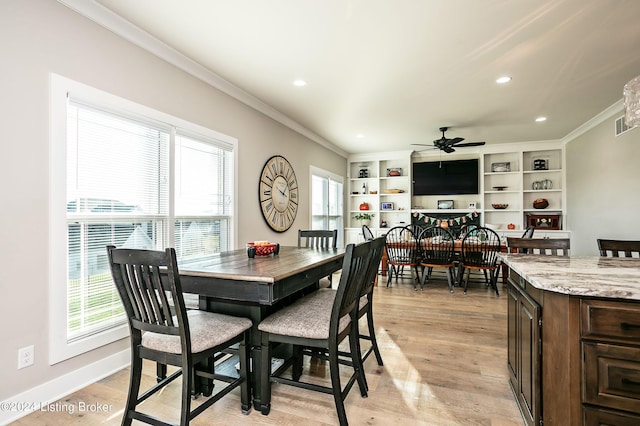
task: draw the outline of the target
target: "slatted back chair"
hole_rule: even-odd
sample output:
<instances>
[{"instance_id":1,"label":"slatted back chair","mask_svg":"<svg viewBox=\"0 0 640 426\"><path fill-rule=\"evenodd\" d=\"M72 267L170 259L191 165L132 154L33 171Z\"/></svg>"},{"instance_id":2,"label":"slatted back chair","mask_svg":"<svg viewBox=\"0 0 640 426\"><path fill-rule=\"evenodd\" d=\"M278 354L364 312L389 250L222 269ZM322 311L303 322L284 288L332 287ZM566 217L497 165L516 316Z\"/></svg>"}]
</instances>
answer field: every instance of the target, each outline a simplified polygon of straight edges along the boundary
<instances>
[{"instance_id":1,"label":"slatted back chair","mask_svg":"<svg viewBox=\"0 0 640 426\"><path fill-rule=\"evenodd\" d=\"M331 248L335 249L337 246L337 229L333 230L298 230L298 248L318 248L327 249ZM318 286L323 288L332 287L332 277L331 275L319 281Z\"/></svg>"},{"instance_id":2,"label":"slatted back chair","mask_svg":"<svg viewBox=\"0 0 640 426\"><path fill-rule=\"evenodd\" d=\"M333 230L298 230L298 248L337 248L337 229Z\"/></svg>"},{"instance_id":3,"label":"slatted back chair","mask_svg":"<svg viewBox=\"0 0 640 426\"><path fill-rule=\"evenodd\" d=\"M423 290L425 284L431 276L432 271L434 267L445 268L450 292L453 292L454 272L455 239L452 233L447 229L436 226L432 226L422 230L419 236L420 256L420 264L423 268L422 278L420 284L420 289Z\"/></svg>"},{"instance_id":4,"label":"slatted back chair","mask_svg":"<svg viewBox=\"0 0 640 426\"><path fill-rule=\"evenodd\" d=\"M376 339L373 314L373 301L374 287L377 279L378 269L385 248L386 236L374 238L371 242L371 255L364 282L360 295L357 317L358 319L366 315L367 317L368 335L361 333L358 328L358 338L371 341L371 345L361 356L362 364L373 351L379 366L383 366L383 362Z\"/></svg>"},{"instance_id":5,"label":"slatted back chair","mask_svg":"<svg viewBox=\"0 0 640 426\"><path fill-rule=\"evenodd\" d=\"M459 269L459 275L460 284L464 283L464 293L466 294L469 278L470 270L483 271L485 278L499 296L499 292L497 287L498 265L498 258L501 248L501 243L500 238L496 232L489 228L483 227L476 227L465 235L462 241L461 246ZM465 270L467 274L466 281L464 278Z\"/></svg>"},{"instance_id":6,"label":"slatted back chair","mask_svg":"<svg viewBox=\"0 0 640 426\"><path fill-rule=\"evenodd\" d=\"M182 374L182 384L180 424L184 425L236 387L241 387L241 406L243 413L248 414L251 408L250 386L247 379L249 348L245 343L248 331L252 326L252 321L246 318L237 317L196 310L189 310L185 307L174 249L169 248L164 251L118 249L108 245L107 250L113 279L125 309L131 336L131 365L129 390L122 425L130 425L133 419L155 425L170 424L138 409L138 405L177 378ZM142 373L143 359L180 367L176 372L157 383L143 394L139 395ZM221 352L234 352L239 355L240 367L239 378L215 373L214 361ZM227 385L196 408L191 410L191 393L196 380L206 382L203 393L207 396L211 395L213 379L225 381ZM198 362L213 368L205 372L195 369ZM175 310L175 316L171 311L171 305ZM232 345L240 345L238 350Z\"/></svg>"},{"instance_id":7,"label":"slatted back chair","mask_svg":"<svg viewBox=\"0 0 640 426\"><path fill-rule=\"evenodd\" d=\"M340 425L348 424L344 405L344 401L352 387L357 381L362 397L368 396L359 351L357 313L361 290L367 276L367 269L370 263L372 241L357 245L349 244L346 248L339 285L336 290L320 289L277 311L262 321L258 326L261 333L261 365L271 365L272 351L272 343L277 342L290 344L301 349L272 373L269 368L261 369L260 385L261 389L261 411L263 415L269 415L271 403L271 383L280 383L333 395ZM300 358L303 352L301 348L316 348L319 353L328 353L331 382L331 387L320 384L301 381L303 363ZM349 338L350 360L344 360L340 357L339 344ZM342 388L341 377L345 372L338 369L340 364L350 366L352 370L348 382ZM292 379L284 377L283 373L292 366Z\"/></svg>"},{"instance_id":8,"label":"slatted back chair","mask_svg":"<svg viewBox=\"0 0 640 426\"><path fill-rule=\"evenodd\" d=\"M570 239L566 238L519 238L507 237L507 245L511 252L520 253L536 254L560 256L569 256L570 252Z\"/></svg>"},{"instance_id":9,"label":"slatted back chair","mask_svg":"<svg viewBox=\"0 0 640 426\"><path fill-rule=\"evenodd\" d=\"M413 273L415 270L415 280L420 281L418 270L419 260L420 249L419 251L418 239L410 227L398 226L392 228L387 232L385 248L387 253L387 273L388 277L387 284L387 288L391 283L392 278L395 274L397 284L398 277L402 272L405 267L409 267L413 278Z\"/></svg>"},{"instance_id":10,"label":"slatted back chair","mask_svg":"<svg viewBox=\"0 0 640 426\"><path fill-rule=\"evenodd\" d=\"M606 257L610 256L613 257L621 257L621 253L625 257L640 257L640 241L624 240L598 239L597 241L600 255Z\"/></svg>"}]
</instances>

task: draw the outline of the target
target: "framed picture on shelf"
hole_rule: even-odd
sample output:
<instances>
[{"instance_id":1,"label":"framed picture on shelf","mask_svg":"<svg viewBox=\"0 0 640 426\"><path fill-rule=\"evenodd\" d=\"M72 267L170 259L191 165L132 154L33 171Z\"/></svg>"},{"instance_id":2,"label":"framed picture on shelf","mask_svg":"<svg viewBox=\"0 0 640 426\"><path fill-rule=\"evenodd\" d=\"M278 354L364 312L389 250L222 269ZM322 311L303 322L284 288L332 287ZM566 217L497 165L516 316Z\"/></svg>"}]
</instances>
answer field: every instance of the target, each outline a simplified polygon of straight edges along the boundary
<instances>
[{"instance_id":1,"label":"framed picture on shelf","mask_svg":"<svg viewBox=\"0 0 640 426\"><path fill-rule=\"evenodd\" d=\"M454 201L452 200L438 200L437 204L437 208L440 209L454 209Z\"/></svg>"},{"instance_id":2,"label":"framed picture on shelf","mask_svg":"<svg viewBox=\"0 0 640 426\"><path fill-rule=\"evenodd\" d=\"M387 211L394 210L394 206L392 202L382 202L381 205L381 210L383 211Z\"/></svg>"},{"instance_id":3,"label":"framed picture on shelf","mask_svg":"<svg viewBox=\"0 0 640 426\"><path fill-rule=\"evenodd\" d=\"M491 172L510 172L511 170L510 162L497 162L491 164Z\"/></svg>"}]
</instances>

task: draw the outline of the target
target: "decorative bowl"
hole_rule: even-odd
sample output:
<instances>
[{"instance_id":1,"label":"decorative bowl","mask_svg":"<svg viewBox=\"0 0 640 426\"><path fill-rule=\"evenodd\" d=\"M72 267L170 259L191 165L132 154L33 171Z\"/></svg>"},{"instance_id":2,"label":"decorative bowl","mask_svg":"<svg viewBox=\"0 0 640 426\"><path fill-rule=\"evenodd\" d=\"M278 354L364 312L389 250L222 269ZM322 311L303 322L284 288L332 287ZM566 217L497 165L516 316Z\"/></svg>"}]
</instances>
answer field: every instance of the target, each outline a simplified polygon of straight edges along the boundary
<instances>
[{"instance_id":1,"label":"decorative bowl","mask_svg":"<svg viewBox=\"0 0 640 426\"><path fill-rule=\"evenodd\" d=\"M494 186L493 188L498 191L502 191L506 189L507 188L509 187L505 186Z\"/></svg>"},{"instance_id":2,"label":"decorative bowl","mask_svg":"<svg viewBox=\"0 0 640 426\"><path fill-rule=\"evenodd\" d=\"M508 204L503 204L495 203L491 206L495 209L506 209L508 206Z\"/></svg>"},{"instance_id":3,"label":"decorative bowl","mask_svg":"<svg viewBox=\"0 0 640 426\"><path fill-rule=\"evenodd\" d=\"M255 242L251 242L247 243L247 248L248 246L247 252L249 257L253 257L251 254L253 253L254 256L264 256L270 255L276 253L276 249L280 247L277 243L273 243L261 241L257 241Z\"/></svg>"},{"instance_id":4,"label":"decorative bowl","mask_svg":"<svg viewBox=\"0 0 640 426\"><path fill-rule=\"evenodd\" d=\"M549 203L547 199L541 198L542 199L537 199L533 201L533 207L536 209L544 209L548 207L549 205Z\"/></svg>"}]
</instances>

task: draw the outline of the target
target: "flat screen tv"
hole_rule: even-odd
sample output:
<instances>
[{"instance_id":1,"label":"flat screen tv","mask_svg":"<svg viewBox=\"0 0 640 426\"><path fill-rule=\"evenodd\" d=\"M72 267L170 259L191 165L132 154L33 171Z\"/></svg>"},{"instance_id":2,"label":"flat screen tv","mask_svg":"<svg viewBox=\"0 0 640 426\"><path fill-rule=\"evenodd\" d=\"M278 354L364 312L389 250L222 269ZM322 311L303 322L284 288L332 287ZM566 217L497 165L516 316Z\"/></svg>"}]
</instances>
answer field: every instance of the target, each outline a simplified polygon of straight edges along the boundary
<instances>
[{"instance_id":1,"label":"flat screen tv","mask_svg":"<svg viewBox=\"0 0 640 426\"><path fill-rule=\"evenodd\" d=\"M432 162L419 162L413 163L413 195L444 195L467 194L479 194L479 163L478 159L470 159L468 160L436 161Z\"/></svg>"}]
</instances>

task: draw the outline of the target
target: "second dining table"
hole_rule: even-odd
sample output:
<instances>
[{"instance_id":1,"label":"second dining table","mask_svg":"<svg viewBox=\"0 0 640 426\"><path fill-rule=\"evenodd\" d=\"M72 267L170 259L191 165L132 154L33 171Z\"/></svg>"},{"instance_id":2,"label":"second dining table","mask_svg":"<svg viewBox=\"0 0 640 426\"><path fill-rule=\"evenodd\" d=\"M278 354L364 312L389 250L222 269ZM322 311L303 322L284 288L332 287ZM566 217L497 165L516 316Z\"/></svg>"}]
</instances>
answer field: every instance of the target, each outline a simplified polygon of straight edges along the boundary
<instances>
[{"instance_id":1,"label":"second dining table","mask_svg":"<svg viewBox=\"0 0 640 426\"><path fill-rule=\"evenodd\" d=\"M251 381L254 407L259 410L260 404L259 373L262 367L260 363L260 333L257 329L258 324L269 315L315 289L319 280L341 269L345 251L343 248L333 249L300 248L284 246L279 248L279 254L249 258L246 249L241 249L220 253L204 260L179 262L181 284L184 293L199 294L199 309L245 317L253 321L250 338L252 366Z\"/></svg>"}]
</instances>

